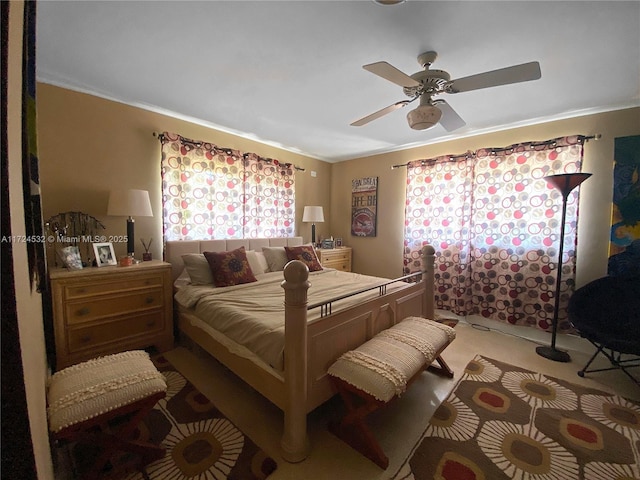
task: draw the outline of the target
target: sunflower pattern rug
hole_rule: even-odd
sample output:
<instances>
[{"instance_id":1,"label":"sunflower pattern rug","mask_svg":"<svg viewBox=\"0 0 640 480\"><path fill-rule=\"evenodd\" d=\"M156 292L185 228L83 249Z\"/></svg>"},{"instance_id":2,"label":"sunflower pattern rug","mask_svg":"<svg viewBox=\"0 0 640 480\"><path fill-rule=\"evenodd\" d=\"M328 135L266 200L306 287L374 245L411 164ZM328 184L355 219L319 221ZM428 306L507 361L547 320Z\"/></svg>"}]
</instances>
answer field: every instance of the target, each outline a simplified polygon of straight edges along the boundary
<instances>
[{"instance_id":1,"label":"sunflower pattern rug","mask_svg":"<svg viewBox=\"0 0 640 480\"><path fill-rule=\"evenodd\" d=\"M458 385L443 404L436 410L422 437L393 480L490 480L513 479L548 480L623 480L640 479L640 404L608 393L574 384L484 357L478 356L468 364Z\"/></svg>"},{"instance_id":2,"label":"sunflower pattern rug","mask_svg":"<svg viewBox=\"0 0 640 480\"><path fill-rule=\"evenodd\" d=\"M158 402L137 430L136 439L161 445L167 449L164 458L146 466L146 477L133 466L137 461L130 454L117 456L111 459L112 471L103 472L106 478L117 480L263 480L276 470L277 463L259 448L230 421L200 392L177 371L162 355L151 357L155 365L165 376L168 387L166 397ZM89 447L78 444L73 447L74 470L83 472L84 466L96 453Z\"/></svg>"}]
</instances>

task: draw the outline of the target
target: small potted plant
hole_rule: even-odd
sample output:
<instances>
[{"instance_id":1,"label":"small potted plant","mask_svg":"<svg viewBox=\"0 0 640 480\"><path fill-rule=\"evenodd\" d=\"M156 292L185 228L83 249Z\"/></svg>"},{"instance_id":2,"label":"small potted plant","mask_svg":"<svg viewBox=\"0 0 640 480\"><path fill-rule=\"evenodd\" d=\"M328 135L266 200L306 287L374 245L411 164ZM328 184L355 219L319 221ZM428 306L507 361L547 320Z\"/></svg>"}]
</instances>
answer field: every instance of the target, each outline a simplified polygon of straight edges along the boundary
<instances>
[{"instance_id":1,"label":"small potted plant","mask_svg":"<svg viewBox=\"0 0 640 480\"><path fill-rule=\"evenodd\" d=\"M141 238L141 243L142 243L145 250L143 254L143 261L151 261L152 259L152 253L150 252L150 248L153 240L151 237L148 243L149 244L145 243L145 240Z\"/></svg>"}]
</instances>

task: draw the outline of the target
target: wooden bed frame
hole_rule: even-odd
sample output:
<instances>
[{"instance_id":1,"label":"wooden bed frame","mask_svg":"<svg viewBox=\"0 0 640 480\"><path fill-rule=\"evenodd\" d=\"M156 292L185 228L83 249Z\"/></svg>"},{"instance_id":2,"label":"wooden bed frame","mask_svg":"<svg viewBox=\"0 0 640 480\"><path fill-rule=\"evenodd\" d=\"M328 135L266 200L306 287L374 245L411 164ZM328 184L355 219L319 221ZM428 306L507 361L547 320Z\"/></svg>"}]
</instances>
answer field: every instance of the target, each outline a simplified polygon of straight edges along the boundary
<instances>
[{"instance_id":1,"label":"wooden bed frame","mask_svg":"<svg viewBox=\"0 0 640 480\"><path fill-rule=\"evenodd\" d=\"M300 261L289 262L283 271L284 279L281 285L284 290L285 326L284 372L276 370L248 352L238 354L244 347L235 344L232 349L194 323L191 313L176 308L180 333L188 337L281 409L284 413L284 429L281 445L284 459L290 462L298 462L305 459L309 450L306 428L306 415L337 393L330 381L327 370L340 355L361 345L380 331L390 327L408 316L418 316L434 319L434 248L426 245L423 249L422 280L400 289L311 321L307 321L307 292L310 286L308 268ZM263 246L296 246L302 244L302 237L287 238L166 242L165 261L171 263L174 281L183 270L181 255L188 253L202 253L206 251L228 251L244 246L246 250L261 251Z\"/></svg>"}]
</instances>

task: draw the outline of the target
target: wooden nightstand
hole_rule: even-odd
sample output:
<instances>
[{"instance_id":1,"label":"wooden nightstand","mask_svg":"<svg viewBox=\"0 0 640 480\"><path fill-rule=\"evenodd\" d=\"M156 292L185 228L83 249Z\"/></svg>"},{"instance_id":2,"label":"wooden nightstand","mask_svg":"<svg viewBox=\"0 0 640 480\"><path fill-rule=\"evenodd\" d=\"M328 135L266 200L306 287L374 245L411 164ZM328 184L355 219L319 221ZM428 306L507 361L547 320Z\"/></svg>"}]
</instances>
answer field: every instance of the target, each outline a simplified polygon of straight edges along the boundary
<instances>
[{"instance_id":1,"label":"wooden nightstand","mask_svg":"<svg viewBox=\"0 0 640 480\"><path fill-rule=\"evenodd\" d=\"M60 369L98 356L151 346L155 346L161 352L173 348L173 316L171 264L156 260L125 267L112 266L104 267L91 267L75 271L57 268L50 271L56 351L56 367Z\"/></svg>"},{"instance_id":2,"label":"wooden nightstand","mask_svg":"<svg viewBox=\"0 0 640 480\"><path fill-rule=\"evenodd\" d=\"M352 267L352 247L338 247L340 248L328 249L318 249L316 250L319 260L323 267L332 268L338 270L350 272Z\"/></svg>"}]
</instances>

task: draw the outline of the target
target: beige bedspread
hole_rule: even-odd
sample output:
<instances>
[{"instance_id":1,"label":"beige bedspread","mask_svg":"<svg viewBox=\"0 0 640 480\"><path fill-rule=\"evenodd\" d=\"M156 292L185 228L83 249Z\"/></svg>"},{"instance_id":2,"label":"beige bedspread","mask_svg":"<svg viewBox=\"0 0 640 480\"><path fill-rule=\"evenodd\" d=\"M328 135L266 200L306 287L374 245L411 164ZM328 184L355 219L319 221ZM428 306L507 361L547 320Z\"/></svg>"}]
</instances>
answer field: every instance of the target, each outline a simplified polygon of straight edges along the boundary
<instances>
[{"instance_id":1,"label":"beige bedspread","mask_svg":"<svg viewBox=\"0 0 640 480\"><path fill-rule=\"evenodd\" d=\"M179 304L192 310L202 320L233 340L249 349L271 366L283 371L284 332L284 291L280 285L283 280L283 272L272 272L256 276L259 282L227 287L217 288L210 286L188 286L181 288L174 297ZM327 300L368 287L380 285L390 280L386 279L329 269L316 272L311 272L309 278L311 285L308 292L309 305ZM332 303L333 313L343 308L361 303L365 300L379 296L379 288L372 291ZM409 285L403 282L395 282L387 286L387 291L391 292ZM308 311L308 322L320 317L320 309L316 308Z\"/></svg>"}]
</instances>

